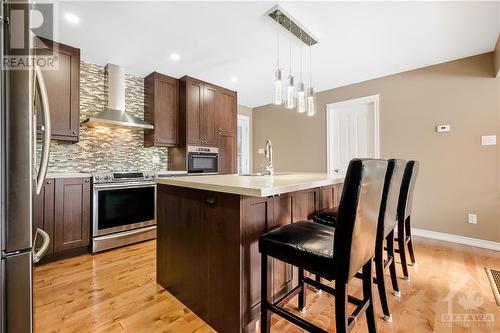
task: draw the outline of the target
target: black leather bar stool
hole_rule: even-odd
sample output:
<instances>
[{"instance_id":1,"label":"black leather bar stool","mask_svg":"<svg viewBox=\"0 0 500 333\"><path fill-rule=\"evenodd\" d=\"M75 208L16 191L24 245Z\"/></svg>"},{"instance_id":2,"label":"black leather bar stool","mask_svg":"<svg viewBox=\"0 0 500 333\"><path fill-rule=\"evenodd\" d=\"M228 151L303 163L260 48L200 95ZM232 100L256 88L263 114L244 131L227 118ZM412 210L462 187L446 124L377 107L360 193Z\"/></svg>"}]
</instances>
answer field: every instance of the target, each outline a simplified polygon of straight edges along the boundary
<instances>
[{"instance_id":1,"label":"black leather bar stool","mask_svg":"<svg viewBox=\"0 0 500 333\"><path fill-rule=\"evenodd\" d=\"M397 253L399 253L404 277L405 280L409 281L410 279L407 265L406 247L408 251L412 265L416 265L411 232L411 215L414 191L419 165L418 161L411 160L407 162L404 172L399 196L398 209L398 235L397 239L398 245Z\"/></svg>"},{"instance_id":2,"label":"black leather bar stool","mask_svg":"<svg viewBox=\"0 0 500 333\"><path fill-rule=\"evenodd\" d=\"M397 281L394 250L394 232L397 222L397 214L398 202L402 180L406 162L403 160L390 159L388 162L388 167L384 185L382 200L379 215L379 220L377 228L377 235L375 247L375 273L376 277L373 281L377 284L385 321L392 322L392 317L389 307L386 293L384 272L389 268L394 295L399 297L400 293ZM334 215L334 219L328 219L324 212L320 216L319 221L316 217L314 221L322 224L336 226L336 215L337 209L333 209L329 212ZM384 259L384 247L387 252L387 259ZM315 281L320 282L319 276L317 276ZM361 278L361 273L356 276ZM385 241L386 247L384 245Z\"/></svg>"},{"instance_id":3,"label":"black leather bar stool","mask_svg":"<svg viewBox=\"0 0 500 333\"><path fill-rule=\"evenodd\" d=\"M259 250L261 254L261 333L268 333L270 329L270 316L272 312L288 320L306 331L327 333L322 329L281 307L297 294L299 310L304 310L306 297L306 283L330 293L335 296L335 310L336 332L341 333L349 332L354 326L361 314L366 313L369 332L376 333L376 326L372 290L372 268L375 246L378 218L388 161L371 159L356 159L351 161L346 175L343 192L338 213L339 226L335 229L321 224L302 221L280 227L261 236L259 240ZM271 267L271 262L268 257L275 258L299 268L298 285L274 303L271 300L271 288L268 288L268 273ZM361 300L348 294L348 283L361 269L363 277L363 296ZM305 270L335 282L335 288L324 285L304 276ZM351 314L347 313L348 301L357 307Z\"/></svg>"}]
</instances>

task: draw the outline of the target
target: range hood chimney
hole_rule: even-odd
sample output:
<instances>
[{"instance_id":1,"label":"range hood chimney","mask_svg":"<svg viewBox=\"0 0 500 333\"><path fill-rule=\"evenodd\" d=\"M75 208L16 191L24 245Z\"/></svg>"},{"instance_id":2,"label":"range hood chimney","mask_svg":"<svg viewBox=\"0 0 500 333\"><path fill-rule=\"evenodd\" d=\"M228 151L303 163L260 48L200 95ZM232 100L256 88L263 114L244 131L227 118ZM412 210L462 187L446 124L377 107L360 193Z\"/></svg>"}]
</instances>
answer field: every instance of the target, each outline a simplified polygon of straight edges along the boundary
<instances>
[{"instance_id":1,"label":"range hood chimney","mask_svg":"<svg viewBox=\"0 0 500 333\"><path fill-rule=\"evenodd\" d=\"M90 117L85 121L89 127L101 126L112 127L123 127L139 129L153 129L152 125L130 114L125 111L125 76L123 68L109 63L106 67L108 92L108 105L106 110Z\"/></svg>"}]
</instances>

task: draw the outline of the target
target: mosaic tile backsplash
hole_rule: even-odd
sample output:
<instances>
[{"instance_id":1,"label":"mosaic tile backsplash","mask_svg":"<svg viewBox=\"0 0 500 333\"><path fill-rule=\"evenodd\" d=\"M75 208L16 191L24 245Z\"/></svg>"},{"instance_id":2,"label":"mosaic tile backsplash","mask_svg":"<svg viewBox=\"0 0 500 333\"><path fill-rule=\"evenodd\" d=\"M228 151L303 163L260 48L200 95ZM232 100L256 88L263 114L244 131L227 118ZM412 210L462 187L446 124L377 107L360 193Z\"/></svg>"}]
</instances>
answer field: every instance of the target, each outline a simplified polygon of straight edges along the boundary
<instances>
[{"instance_id":1,"label":"mosaic tile backsplash","mask_svg":"<svg viewBox=\"0 0 500 333\"><path fill-rule=\"evenodd\" d=\"M80 124L80 142L74 143L52 140L49 167L48 172L64 171L68 172L118 171L149 170L166 170L168 166L168 148L143 148L143 131L123 128L116 129L106 128L90 128L84 124ZM107 91L105 70L103 66L81 62L80 77L80 121L86 120L90 116L105 110L107 103ZM144 79L126 74L126 111L142 119L144 115Z\"/></svg>"}]
</instances>

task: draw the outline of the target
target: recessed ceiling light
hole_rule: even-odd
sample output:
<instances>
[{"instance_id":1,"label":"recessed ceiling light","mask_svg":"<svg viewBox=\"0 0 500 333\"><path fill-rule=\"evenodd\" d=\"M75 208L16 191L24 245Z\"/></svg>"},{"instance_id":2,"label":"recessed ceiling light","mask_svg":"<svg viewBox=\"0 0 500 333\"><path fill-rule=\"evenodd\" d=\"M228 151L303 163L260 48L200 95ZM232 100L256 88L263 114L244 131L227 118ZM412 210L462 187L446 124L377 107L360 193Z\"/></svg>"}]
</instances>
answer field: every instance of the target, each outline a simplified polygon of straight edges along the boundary
<instances>
[{"instance_id":1,"label":"recessed ceiling light","mask_svg":"<svg viewBox=\"0 0 500 333\"><path fill-rule=\"evenodd\" d=\"M232 81L230 82L238 82L238 77L234 76L232 76L230 80Z\"/></svg>"},{"instance_id":2,"label":"recessed ceiling light","mask_svg":"<svg viewBox=\"0 0 500 333\"><path fill-rule=\"evenodd\" d=\"M170 59L174 61L176 61L180 60L180 55L177 53L174 52L170 54Z\"/></svg>"},{"instance_id":3,"label":"recessed ceiling light","mask_svg":"<svg viewBox=\"0 0 500 333\"><path fill-rule=\"evenodd\" d=\"M66 13L65 12L64 17L69 23L76 24L78 24L80 22L80 18L74 14L70 13Z\"/></svg>"}]
</instances>

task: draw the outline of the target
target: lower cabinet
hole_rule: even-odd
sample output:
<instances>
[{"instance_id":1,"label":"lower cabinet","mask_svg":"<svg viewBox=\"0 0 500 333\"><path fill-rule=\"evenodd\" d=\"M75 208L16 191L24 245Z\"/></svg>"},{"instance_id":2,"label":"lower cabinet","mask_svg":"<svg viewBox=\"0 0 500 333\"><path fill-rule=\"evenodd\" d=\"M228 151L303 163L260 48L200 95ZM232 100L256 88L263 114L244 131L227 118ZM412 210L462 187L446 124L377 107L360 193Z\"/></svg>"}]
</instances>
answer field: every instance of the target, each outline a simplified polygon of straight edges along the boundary
<instances>
[{"instance_id":1,"label":"lower cabinet","mask_svg":"<svg viewBox=\"0 0 500 333\"><path fill-rule=\"evenodd\" d=\"M51 241L47 254L61 254L68 250L79 249L83 249L89 245L90 229L90 178L58 178L56 179L47 179L44 184L41 194L35 197L34 202L34 220L33 227L35 232L37 228L41 228L49 234Z\"/></svg>"}]
</instances>

